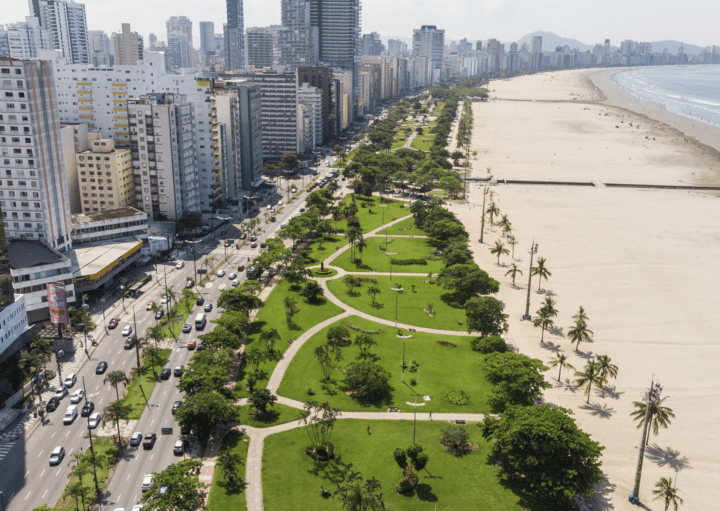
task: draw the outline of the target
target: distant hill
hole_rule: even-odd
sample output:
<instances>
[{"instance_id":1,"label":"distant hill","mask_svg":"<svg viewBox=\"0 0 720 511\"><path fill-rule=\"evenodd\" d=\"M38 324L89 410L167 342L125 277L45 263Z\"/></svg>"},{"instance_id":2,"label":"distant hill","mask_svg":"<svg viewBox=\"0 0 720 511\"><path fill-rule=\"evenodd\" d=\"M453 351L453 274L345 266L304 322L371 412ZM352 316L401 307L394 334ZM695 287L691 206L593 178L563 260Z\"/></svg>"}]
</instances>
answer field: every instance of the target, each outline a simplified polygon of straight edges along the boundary
<instances>
[{"instance_id":1,"label":"distant hill","mask_svg":"<svg viewBox=\"0 0 720 511\"><path fill-rule=\"evenodd\" d=\"M679 46L684 46L685 53L690 54L694 54L696 55L702 52L705 48L698 46L694 45L680 42L673 40L662 41L652 42L653 47L652 51L658 53L662 52L664 48L667 48L668 52L673 54L677 53Z\"/></svg>"},{"instance_id":2,"label":"distant hill","mask_svg":"<svg viewBox=\"0 0 720 511\"><path fill-rule=\"evenodd\" d=\"M592 45L585 44L575 39L565 38L557 35L551 32L543 31L538 31L527 35L517 41L519 47L526 43L531 47L533 36L543 36L543 51L554 51L556 47L560 46L561 47L566 45L572 48L577 48L581 51L592 50ZM601 43L604 41L598 41Z\"/></svg>"}]
</instances>

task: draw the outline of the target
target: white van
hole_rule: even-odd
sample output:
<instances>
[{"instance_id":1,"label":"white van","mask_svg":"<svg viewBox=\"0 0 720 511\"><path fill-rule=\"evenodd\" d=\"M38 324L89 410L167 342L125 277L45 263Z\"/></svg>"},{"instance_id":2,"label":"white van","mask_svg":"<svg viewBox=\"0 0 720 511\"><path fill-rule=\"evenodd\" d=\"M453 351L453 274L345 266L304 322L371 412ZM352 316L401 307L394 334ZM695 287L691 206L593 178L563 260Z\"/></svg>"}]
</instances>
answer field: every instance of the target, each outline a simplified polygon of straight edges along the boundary
<instances>
[{"instance_id":1,"label":"white van","mask_svg":"<svg viewBox=\"0 0 720 511\"><path fill-rule=\"evenodd\" d=\"M67 409L66 413L63 419L63 424L66 425L72 424L78 415L77 406L75 405L70 405Z\"/></svg>"},{"instance_id":2,"label":"white van","mask_svg":"<svg viewBox=\"0 0 720 511\"><path fill-rule=\"evenodd\" d=\"M204 329L205 326L207 321L206 319L206 315L204 313L200 313L196 316L195 325L196 330L200 330Z\"/></svg>"}]
</instances>

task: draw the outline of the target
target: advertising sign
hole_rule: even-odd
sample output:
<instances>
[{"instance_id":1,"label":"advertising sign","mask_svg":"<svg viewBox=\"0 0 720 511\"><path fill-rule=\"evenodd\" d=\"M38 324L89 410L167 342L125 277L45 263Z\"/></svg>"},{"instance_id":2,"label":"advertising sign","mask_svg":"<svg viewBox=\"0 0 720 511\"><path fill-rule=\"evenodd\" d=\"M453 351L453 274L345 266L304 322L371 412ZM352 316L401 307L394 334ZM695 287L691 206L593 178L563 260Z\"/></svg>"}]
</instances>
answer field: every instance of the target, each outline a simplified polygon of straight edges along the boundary
<instances>
[{"instance_id":1,"label":"advertising sign","mask_svg":"<svg viewBox=\"0 0 720 511\"><path fill-rule=\"evenodd\" d=\"M65 291L63 287L59 287L52 284L47 284L47 292L51 324L67 324L68 322L67 305L65 299Z\"/></svg>"}]
</instances>

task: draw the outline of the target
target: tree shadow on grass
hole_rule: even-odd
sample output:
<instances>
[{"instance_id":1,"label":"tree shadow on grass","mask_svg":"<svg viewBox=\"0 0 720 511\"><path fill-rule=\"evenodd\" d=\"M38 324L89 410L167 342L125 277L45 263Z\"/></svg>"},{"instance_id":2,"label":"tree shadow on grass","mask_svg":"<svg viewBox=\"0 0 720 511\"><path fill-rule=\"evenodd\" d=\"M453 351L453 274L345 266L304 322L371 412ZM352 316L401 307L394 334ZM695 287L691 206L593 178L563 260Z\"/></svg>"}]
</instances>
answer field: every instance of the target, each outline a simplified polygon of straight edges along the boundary
<instances>
[{"instance_id":1,"label":"tree shadow on grass","mask_svg":"<svg viewBox=\"0 0 720 511\"><path fill-rule=\"evenodd\" d=\"M303 330L302 327L301 327L294 322L295 321L289 320L291 321L287 323L288 329L292 331L298 331Z\"/></svg>"},{"instance_id":2,"label":"tree shadow on grass","mask_svg":"<svg viewBox=\"0 0 720 511\"><path fill-rule=\"evenodd\" d=\"M314 464L313 469L308 471L308 473L320 478L328 481L334 484L338 484L344 482L352 464L343 462L342 455L337 455L333 460L327 461L322 461L314 460Z\"/></svg>"},{"instance_id":3,"label":"tree shadow on grass","mask_svg":"<svg viewBox=\"0 0 720 511\"><path fill-rule=\"evenodd\" d=\"M375 309L380 309L384 308L384 305L385 304L376 302L377 303L371 304L371 307Z\"/></svg>"},{"instance_id":4,"label":"tree shadow on grass","mask_svg":"<svg viewBox=\"0 0 720 511\"><path fill-rule=\"evenodd\" d=\"M438 502L438 497L432 492L432 488L429 484L421 483L416 486L415 490L418 497L421 501L430 502Z\"/></svg>"},{"instance_id":5,"label":"tree shadow on grass","mask_svg":"<svg viewBox=\"0 0 720 511\"><path fill-rule=\"evenodd\" d=\"M270 409L263 414L256 410L250 412L251 418L256 422L269 425L274 423L278 421L280 417L280 412Z\"/></svg>"},{"instance_id":6,"label":"tree shadow on grass","mask_svg":"<svg viewBox=\"0 0 720 511\"><path fill-rule=\"evenodd\" d=\"M686 456L682 456L680 452L668 447L663 449L656 443L646 446L646 457L651 461L655 463L660 467L668 466L677 472L686 468L693 468L690 464L689 460Z\"/></svg>"},{"instance_id":7,"label":"tree shadow on grass","mask_svg":"<svg viewBox=\"0 0 720 511\"><path fill-rule=\"evenodd\" d=\"M459 309L463 309L463 305L456 295L453 293L445 293L440 295L440 299L447 305L452 308Z\"/></svg>"},{"instance_id":8,"label":"tree shadow on grass","mask_svg":"<svg viewBox=\"0 0 720 511\"><path fill-rule=\"evenodd\" d=\"M355 265L354 266L356 270L364 270L371 271L374 269L369 266L368 265L361 262L356 259L355 261L351 261L351 263Z\"/></svg>"}]
</instances>

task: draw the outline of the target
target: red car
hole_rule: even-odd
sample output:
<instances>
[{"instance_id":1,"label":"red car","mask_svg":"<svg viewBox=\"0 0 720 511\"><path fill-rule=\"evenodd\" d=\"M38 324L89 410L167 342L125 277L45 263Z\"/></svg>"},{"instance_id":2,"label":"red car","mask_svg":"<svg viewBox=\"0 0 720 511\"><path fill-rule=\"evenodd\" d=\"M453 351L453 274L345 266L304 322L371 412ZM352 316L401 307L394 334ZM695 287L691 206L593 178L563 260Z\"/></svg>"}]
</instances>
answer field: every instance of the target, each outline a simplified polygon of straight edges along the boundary
<instances>
[{"instance_id":1,"label":"red car","mask_svg":"<svg viewBox=\"0 0 720 511\"><path fill-rule=\"evenodd\" d=\"M197 344L197 340L195 339L190 339L187 344L187 348L188 350L192 350L196 348Z\"/></svg>"},{"instance_id":2,"label":"red car","mask_svg":"<svg viewBox=\"0 0 720 511\"><path fill-rule=\"evenodd\" d=\"M241 264L239 264L237 268L239 272L240 271L243 271L245 269L245 265Z\"/></svg>"},{"instance_id":3,"label":"red car","mask_svg":"<svg viewBox=\"0 0 720 511\"><path fill-rule=\"evenodd\" d=\"M113 329L117 327L120 321L120 319L118 318L114 318L109 321L108 326L109 329Z\"/></svg>"}]
</instances>

